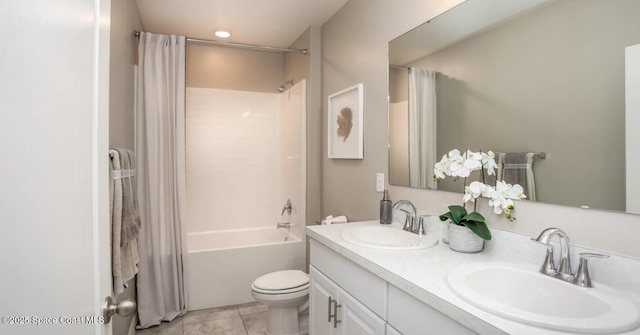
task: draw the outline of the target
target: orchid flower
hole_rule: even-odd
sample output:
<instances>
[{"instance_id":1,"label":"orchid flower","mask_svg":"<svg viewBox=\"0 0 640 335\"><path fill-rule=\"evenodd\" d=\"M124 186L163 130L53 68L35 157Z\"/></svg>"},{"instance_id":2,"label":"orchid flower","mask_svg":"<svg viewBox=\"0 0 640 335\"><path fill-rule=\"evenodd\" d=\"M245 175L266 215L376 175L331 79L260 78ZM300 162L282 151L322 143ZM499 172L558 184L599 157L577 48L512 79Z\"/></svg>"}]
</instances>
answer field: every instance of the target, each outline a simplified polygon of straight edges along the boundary
<instances>
[{"instance_id":1,"label":"orchid flower","mask_svg":"<svg viewBox=\"0 0 640 335\"><path fill-rule=\"evenodd\" d=\"M487 170L487 174L490 175L494 175L495 173L495 169L497 168L497 164L495 160L495 154L491 151L486 152L488 153L483 153L482 156L482 163L483 167Z\"/></svg>"},{"instance_id":2,"label":"orchid flower","mask_svg":"<svg viewBox=\"0 0 640 335\"><path fill-rule=\"evenodd\" d=\"M449 157L451 160L450 165L450 169L453 177L461 177L466 178L470 176L471 172L482 169L482 155L468 150L461 157L457 150L451 152ZM455 157L451 158L451 153L453 153Z\"/></svg>"},{"instance_id":3,"label":"orchid flower","mask_svg":"<svg viewBox=\"0 0 640 335\"><path fill-rule=\"evenodd\" d=\"M456 149L454 149L443 155L440 161L435 164L434 169L434 179L443 179L447 176L466 178L470 176L473 171L486 169L488 175L495 175L497 164L495 160L495 153L491 151L486 152L475 152L467 150L463 153ZM511 212L514 208L514 200L520 200L526 198L523 187L517 184L513 185L507 183L503 181L497 181L495 188L480 181L473 181L470 185L465 186L463 200L465 203L473 200L475 204L476 198L484 197L489 199L489 206L493 207L494 214L503 214L512 221L516 219L511 216Z\"/></svg>"},{"instance_id":4,"label":"orchid flower","mask_svg":"<svg viewBox=\"0 0 640 335\"><path fill-rule=\"evenodd\" d=\"M465 193L463 197L463 200L465 203L472 199L474 200L481 196L485 196L490 192L491 186L485 184L477 181L473 181L469 186L465 187Z\"/></svg>"}]
</instances>

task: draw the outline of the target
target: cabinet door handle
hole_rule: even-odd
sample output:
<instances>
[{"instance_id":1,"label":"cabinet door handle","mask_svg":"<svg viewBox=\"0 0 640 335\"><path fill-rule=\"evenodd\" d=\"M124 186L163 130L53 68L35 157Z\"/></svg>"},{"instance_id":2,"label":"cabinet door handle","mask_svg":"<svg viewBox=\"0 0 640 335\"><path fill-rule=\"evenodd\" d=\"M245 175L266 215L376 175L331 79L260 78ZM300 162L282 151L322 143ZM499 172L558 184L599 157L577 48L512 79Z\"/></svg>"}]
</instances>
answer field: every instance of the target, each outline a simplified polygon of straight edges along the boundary
<instances>
[{"instance_id":1,"label":"cabinet door handle","mask_svg":"<svg viewBox=\"0 0 640 335\"><path fill-rule=\"evenodd\" d=\"M333 319L333 324L334 328L337 328L337 324L342 322L339 319L338 321L337 310L339 308L343 306L339 304L338 305L337 300L335 300L330 297L328 297L328 322L331 322L332 317ZM333 304L333 312L332 314L332 309L331 307Z\"/></svg>"},{"instance_id":2,"label":"cabinet door handle","mask_svg":"<svg viewBox=\"0 0 640 335\"><path fill-rule=\"evenodd\" d=\"M339 304L338 305L337 300L334 300L334 325L333 323L334 328L337 328L337 324L342 322L340 321L342 320L338 320L338 318L337 309L343 306Z\"/></svg>"}]
</instances>

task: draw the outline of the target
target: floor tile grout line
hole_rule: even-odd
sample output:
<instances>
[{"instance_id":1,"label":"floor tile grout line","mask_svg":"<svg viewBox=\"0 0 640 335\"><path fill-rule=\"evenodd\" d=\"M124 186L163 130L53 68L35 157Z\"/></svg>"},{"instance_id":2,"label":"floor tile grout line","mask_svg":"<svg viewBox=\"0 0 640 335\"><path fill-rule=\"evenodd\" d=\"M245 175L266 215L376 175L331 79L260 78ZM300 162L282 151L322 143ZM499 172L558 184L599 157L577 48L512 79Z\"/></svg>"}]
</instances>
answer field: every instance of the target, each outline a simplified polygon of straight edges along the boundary
<instances>
[{"instance_id":1,"label":"floor tile grout line","mask_svg":"<svg viewBox=\"0 0 640 335\"><path fill-rule=\"evenodd\" d=\"M233 308L237 314L241 321L246 334L248 335L249 333L247 325L245 321L245 316L258 314L266 311L255 310L255 312L242 314L239 307L244 306L245 308L247 304L239 304L233 307ZM180 325L179 327L181 335L184 335L186 330L185 329L184 317L191 312L187 312L184 316L180 317ZM217 320L235 318L236 316L233 317L229 316L229 317L217 319ZM209 321L203 321L197 324L205 323ZM245 312L252 310L250 309L245 309ZM165 330L159 331L161 335ZM170 323L178 320L174 320L168 323ZM225 307L231 307L230 305ZM141 330L141 332L143 331L145 330ZM253 305L256 306L258 305Z\"/></svg>"},{"instance_id":2,"label":"floor tile grout line","mask_svg":"<svg viewBox=\"0 0 640 335\"><path fill-rule=\"evenodd\" d=\"M240 318L242 322L245 332L245 334L249 335L249 332L245 323L245 321L242 314L240 312L239 308L237 308L238 313L240 316Z\"/></svg>"}]
</instances>

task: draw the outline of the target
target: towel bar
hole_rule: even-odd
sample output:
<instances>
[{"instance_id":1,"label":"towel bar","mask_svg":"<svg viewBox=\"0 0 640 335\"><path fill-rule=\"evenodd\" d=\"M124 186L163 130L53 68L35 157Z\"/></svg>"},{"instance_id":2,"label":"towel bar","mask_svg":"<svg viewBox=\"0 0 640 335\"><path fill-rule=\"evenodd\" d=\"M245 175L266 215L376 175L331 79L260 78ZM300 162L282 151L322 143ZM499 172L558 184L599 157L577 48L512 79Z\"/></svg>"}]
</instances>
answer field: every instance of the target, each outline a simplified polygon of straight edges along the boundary
<instances>
[{"instance_id":1,"label":"towel bar","mask_svg":"<svg viewBox=\"0 0 640 335\"><path fill-rule=\"evenodd\" d=\"M546 159L546 152L541 152L537 154L535 154L535 158L544 159Z\"/></svg>"}]
</instances>

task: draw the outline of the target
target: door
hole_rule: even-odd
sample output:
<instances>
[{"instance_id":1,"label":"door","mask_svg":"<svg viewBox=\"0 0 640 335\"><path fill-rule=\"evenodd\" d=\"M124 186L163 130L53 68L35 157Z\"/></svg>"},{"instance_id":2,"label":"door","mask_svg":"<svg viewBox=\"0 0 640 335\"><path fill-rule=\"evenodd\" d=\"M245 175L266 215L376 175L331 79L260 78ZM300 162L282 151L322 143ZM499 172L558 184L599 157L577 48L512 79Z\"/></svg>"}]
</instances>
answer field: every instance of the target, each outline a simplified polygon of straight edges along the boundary
<instances>
[{"instance_id":1,"label":"door","mask_svg":"<svg viewBox=\"0 0 640 335\"><path fill-rule=\"evenodd\" d=\"M342 306L342 312L340 317L342 330L341 330L340 334L347 335L385 335L385 330L386 322L343 290L340 290L339 302Z\"/></svg>"},{"instance_id":2,"label":"door","mask_svg":"<svg viewBox=\"0 0 640 335\"><path fill-rule=\"evenodd\" d=\"M111 327L101 322L102 304L111 291L109 234L108 165L108 96L110 0L6 0L0 2L0 218L3 231L0 235L0 270L0 285L3 289L0 307L0 334L20 334L111 335Z\"/></svg>"}]
</instances>

